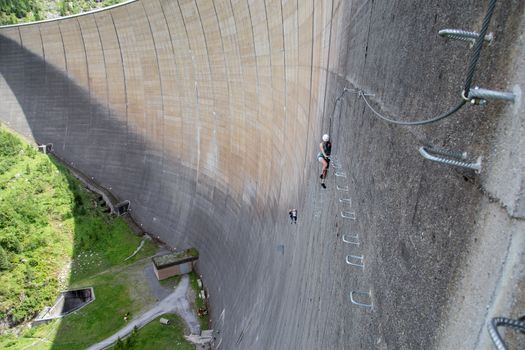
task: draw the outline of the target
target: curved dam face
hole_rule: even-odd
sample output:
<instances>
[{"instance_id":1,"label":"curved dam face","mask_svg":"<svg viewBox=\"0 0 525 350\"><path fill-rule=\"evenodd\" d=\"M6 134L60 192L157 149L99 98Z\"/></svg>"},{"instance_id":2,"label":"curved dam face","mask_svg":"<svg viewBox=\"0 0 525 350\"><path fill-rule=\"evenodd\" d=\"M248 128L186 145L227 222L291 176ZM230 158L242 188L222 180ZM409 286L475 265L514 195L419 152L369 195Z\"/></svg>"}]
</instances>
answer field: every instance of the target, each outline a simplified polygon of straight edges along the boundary
<instances>
[{"instance_id":1,"label":"curved dam face","mask_svg":"<svg viewBox=\"0 0 525 350\"><path fill-rule=\"evenodd\" d=\"M422 6L420 1L342 1L144 0L85 15L47 22L0 28L0 120L38 143L53 143L55 153L91 177L122 200L131 200L132 215L147 231L179 249L194 246L200 251L199 270L209 291L217 349L411 349L440 347L458 289L462 268L484 227L492 205L480 187L484 180L472 172L430 163L418 155L418 147L430 144L490 157L497 124L506 111L504 104L495 103L483 110L467 108L439 124L415 128L399 127L379 121L356 94L347 93L336 102L344 87L366 91L372 104L384 114L418 118L434 115L458 103L469 54L468 44L441 39L436 32L444 27L479 28L487 4L448 1ZM520 55L515 46L522 23L523 3L517 1L496 7L493 30L502 37L483 53L476 79L504 88L505 77L513 77L508 67ZM331 167L326 189L319 187L319 144L322 133L331 134L337 177ZM466 348L476 348L484 326L486 300L494 291L488 288L474 304L483 316L462 330ZM288 209L298 208L298 224L289 224Z\"/></svg>"}]
</instances>

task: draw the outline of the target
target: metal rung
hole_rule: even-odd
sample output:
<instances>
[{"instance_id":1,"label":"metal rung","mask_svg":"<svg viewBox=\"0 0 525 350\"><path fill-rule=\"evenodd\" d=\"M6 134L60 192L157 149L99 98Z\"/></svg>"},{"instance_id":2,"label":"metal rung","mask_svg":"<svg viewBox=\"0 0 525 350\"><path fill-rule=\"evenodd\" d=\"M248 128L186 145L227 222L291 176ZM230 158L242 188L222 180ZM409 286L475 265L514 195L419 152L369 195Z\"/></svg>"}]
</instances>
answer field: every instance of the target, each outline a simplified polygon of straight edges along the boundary
<instances>
[{"instance_id":1,"label":"metal rung","mask_svg":"<svg viewBox=\"0 0 525 350\"><path fill-rule=\"evenodd\" d=\"M350 265L362 268L364 271L364 264L363 260L364 258L363 256L347 255L345 261L346 259L346 263ZM353 259L358 262L355 262L349 261L351 260L349 259Z\"/></svg>"},{"instance_id":2,"label":"metal rung","mask_svg":"<svg viewBox=\"0 0 525 350\"><path fill-rule=\"evenodd\" d=\"M425 158L429 160L449 165L461 167L475 170L477 172L481 172L481 156L477 159L476 163L471 163L454 159L448 159L432 155L428 152L432 152L432 148L427 150L425 147L420 147L419 150L420 154Z\"/></svg>"},{"instance_id":3,"label":"metal rung","mask_svg":"<svg viewBox=\"0 0 525 350\"><path fill-rule=\"evenodd\" d=\"M349 203L347 204L351 205L351 198L340 198L339 201L341 203Z\"/></svg>"},{"instance_id":4,"label":"metal rung","mask_svg":"<svg viewBox=\"0 0 525 350\"><path fill-rule=\"evenodd\" d=\"M342 172L335 172L335 176L340 177L346 178L346 176L347 178L346 173Z\"/></svg>"},{"instance_id":5,"label":"metal rung","mask_svg":"<svg viewBox=\"0 0 525 350\"><path fill-rule=\"evenodd\" d=\"M337 190L344 191L349 191L349 189L348 185L344 187L341 187L338 185L336 186Z\"/></svg>"},{"instance_id":6,"label":"metal rung","mask_svg":"<svg viewBox=\"0 0 525 350\"><path fill-rule=\"evenodd\" d=\"M514 102L515 100L515 94L511 92L505 92L493 90L489 90L484 88L476 87L474 89L470 89L468 95L467 99L471 100L471 103L476 104L476 99L489 100L502 100Z\"/></svg>"},{"instance_id":7,"label":"metal rung","mask_svg":"<svg viewBox=\"0 0 525 350\"><path fill-rule=\"evenodd\" d=\"M470 42L474 42L479 36L479 33L475 32L468 31L455 29L443 29L438 32L439 36L446 37L452 39ZM494 37L493 33L488 33L490 34L485 35L484 40L491 43Z\"/></svg>"},{"instance_id":8,"label":"metal rung","mask_svg":"<svg viewBox=\"0 0 525 350\"><path fill-rule=\"evenodd\" d=\"M343 242L350 244L359 245L360 245L359 240L358 234L352 235L351 234L348 240L347 235L348 234L343 234L342 238Z\"/></svg>"},{"instance_id":9,"label":"metal rung","mask_svg":"<svg viewBox=\"0 0 525 350\"><path fill-rule=\"evenodd\" d=\"M353 304L364 307L370 308L374 307L373 306L371 299L371 292L353 291L351 291L350 294L350 300L352 303ZM354 294L359 295L367 295L370 300L370 304L363 303L355 301L354 298Z\"/></svg>"},{"instance_id":10,"label":"metal rung","mask_svg":"<svg viewBox=\"0 0 525 350\"><path fill-rule=\"evenodd\" d=\"M341 211L341 217L346 218L353 220L355 220L356 219L355 212L347 211Z\"/></svg>"}]
</instances>

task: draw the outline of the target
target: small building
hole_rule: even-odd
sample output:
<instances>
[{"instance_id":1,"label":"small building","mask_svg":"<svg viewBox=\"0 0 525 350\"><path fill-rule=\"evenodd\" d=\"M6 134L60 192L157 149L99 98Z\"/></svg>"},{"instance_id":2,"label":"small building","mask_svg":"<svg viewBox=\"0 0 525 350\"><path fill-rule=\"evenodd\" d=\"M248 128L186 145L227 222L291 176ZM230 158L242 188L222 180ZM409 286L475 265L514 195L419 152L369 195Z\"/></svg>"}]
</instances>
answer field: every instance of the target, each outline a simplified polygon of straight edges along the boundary
<instances>
[{"instance_id":1,"label":"small building","mask_svg":"<svg viewBox=\"0 0 525 350\"><path fill-rule=\"evenodd\" d=\"M184 251L172 253L160 256L156 256L152 258L155 273L159 281L176 275L180 275L188 273L193 270L193 262L198 260L198 253L195 248L191 248Z\"/></svg>"}]
</instances>

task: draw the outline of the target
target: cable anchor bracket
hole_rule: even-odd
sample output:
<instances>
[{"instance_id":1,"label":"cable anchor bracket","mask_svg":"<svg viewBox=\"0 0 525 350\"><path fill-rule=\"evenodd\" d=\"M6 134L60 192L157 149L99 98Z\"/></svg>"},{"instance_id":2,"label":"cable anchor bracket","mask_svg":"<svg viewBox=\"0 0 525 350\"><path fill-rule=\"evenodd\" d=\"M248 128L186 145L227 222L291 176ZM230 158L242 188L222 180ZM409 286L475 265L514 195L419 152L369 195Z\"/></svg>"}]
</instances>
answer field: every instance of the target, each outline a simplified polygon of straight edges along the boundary
<instances>
[{"instance_id":1,"label":"cable anchor bracket","mask_svg":"<svg viewBox=\"0 0 525 350\"><path fill-rule=\"evenodd\" d=\"M457 29L442 29L437 33L441 36L447 38L474 43L477 38L479 37L479 33L475 32ZM492 32L488 33L490 34L485 35L484 40L489 43L489 45L493 42L494 36Z\"/></svg>"},{"instance_id":2,"label":"cable anchor bracket","mask_svg":"<svg viewBox=\"0 0 525 350\"><path fill-rule=\"evenodd\" d=\"M435 149L428 147L421 146L419 149L420 154L425 158L429 160L448 165L456 166L474 170L478 173L481 171L481 157L479 157L475 163L465 161L466 155L465 153L454 152L442 149ZM449 156L451 158L440 157L442 156ZM437 156L436 154L441 155L441 156Z\"/></svg>"},{"instance_id":3,"label":"cable anchor bracket","mask_svg":"<svg viewBox=\"0 0 525 350\"><path fill-rule=\"evenodd\" d=\"M483 88L477 86L468 91L468 96L465 96L465 91L462 92L462 96L464 100L469 101L473 105L479 105L484 106L488 100L501 100L508 101L514 103L516 96L514 93L510 92L491 90Z\"/></svg>"}]
</instances>

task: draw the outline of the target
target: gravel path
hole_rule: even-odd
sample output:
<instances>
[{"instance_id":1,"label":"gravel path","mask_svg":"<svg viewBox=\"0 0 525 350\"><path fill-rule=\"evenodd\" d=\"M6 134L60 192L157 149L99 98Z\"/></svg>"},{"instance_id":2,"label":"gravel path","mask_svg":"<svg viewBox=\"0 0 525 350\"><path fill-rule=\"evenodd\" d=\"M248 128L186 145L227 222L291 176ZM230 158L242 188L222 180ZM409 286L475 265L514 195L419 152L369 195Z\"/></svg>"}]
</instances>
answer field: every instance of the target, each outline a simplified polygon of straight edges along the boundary
<instances>
[{"instance_id":1,"label":"gravel path","mask_svg":"<svg viewBox=\"0 0 525 350\"><path fill-rule=\"evenodd\" d=\"M144 267L143 272L149 286L151 292L155 297L156 301L162 300L170 295L174 290L173 286L171 288L161 285L155 274L153 264L149 264Z\"/></svg>"},{"instance_id":2,"label":"gravel path","mask_svg":"<svg viewBox=\"0 0 525 350\"><path fill-rule=\"evenodd\" d=\"M189 280L188 276L183 276L177 288L168 296L157 303L149 310L130 321L127 325L117 332L104 340L89 347L87 350L97 350L106 348L115 342L119 337L122 338L132 331L135 326L140 328L149 322L162 314L174 312L182 317L189 327L192 334L200 334L200 327L195 316L190 310L188 301L186 299L186 294L189 284Z\"/></svg>"}]
</instances>

